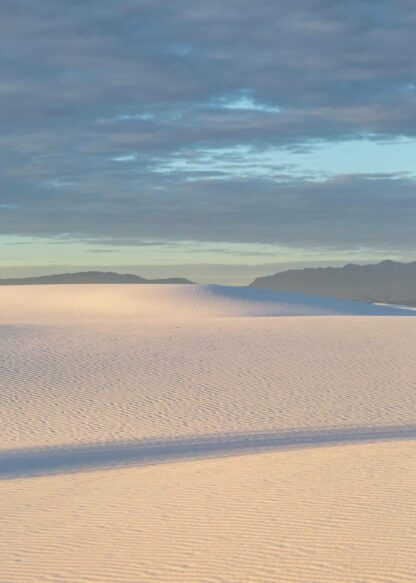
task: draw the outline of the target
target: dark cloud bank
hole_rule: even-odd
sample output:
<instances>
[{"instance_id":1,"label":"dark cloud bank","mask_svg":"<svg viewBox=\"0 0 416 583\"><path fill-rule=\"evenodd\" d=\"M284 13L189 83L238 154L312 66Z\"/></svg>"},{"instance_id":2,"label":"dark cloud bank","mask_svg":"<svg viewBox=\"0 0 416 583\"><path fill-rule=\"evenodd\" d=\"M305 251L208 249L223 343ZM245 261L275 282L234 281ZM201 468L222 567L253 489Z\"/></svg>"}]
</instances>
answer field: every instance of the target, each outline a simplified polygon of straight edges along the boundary
<instances>
[{"instance_id":1,"label":"dark cloud bank","mask_svg":"<svg viewBox=\"0 0 416 583\"><path fill-rule=\"evenodd\" d=\"M114 246L127 240L176 240L260 242L347 249L357 246L409 249L416 244L414 221L416 208L415 183L410 175L377 174L328 177L302 176L276 162L250 173L250 156L278 148L301 151L319 141L335 141L362 138L384 141L416 137L416 3L412 0L369 1L301 0L295 2L259 0L163 1L3 0L0 25L1 61L0 106L2 171L0 189L0 233L5 234L76 237L107 242Z\"/></svg>"}]
</instances>

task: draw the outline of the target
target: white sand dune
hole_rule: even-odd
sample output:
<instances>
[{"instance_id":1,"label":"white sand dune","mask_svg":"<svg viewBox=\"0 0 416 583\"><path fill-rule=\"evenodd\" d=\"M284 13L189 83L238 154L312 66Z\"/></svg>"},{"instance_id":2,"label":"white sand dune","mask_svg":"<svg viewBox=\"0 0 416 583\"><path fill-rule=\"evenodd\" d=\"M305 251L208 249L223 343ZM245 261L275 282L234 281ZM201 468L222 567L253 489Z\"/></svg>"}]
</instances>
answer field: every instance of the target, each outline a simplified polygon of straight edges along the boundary
<instances>
[{"instance_id":1,"label":"white sand dune","mask_svg":"<svg viewBox=\"0 0 416 583\"><path fill-rule=\"evenodd\" d=\"M323 297L270 291L244 287L208 285L203 286L181 285L116 285L74 285L8 286L0 287L1 323L25 323L68 323L68 321L97 320L104 321L137 318L167 318L172 319L218 317L237 317L351 315L409 315L408 310L381 305L375 305Z\"/></svg>"},{"instance_id":2,"label":"white sand dune","mask_svg":"<svg viewBox=\"0 0 416 583\"><path fill-rule=\"evenodd\" d=\"M0 287L0 516L0 583L67 582L271 583L276 581L310 583L414 581L416 521L414 445L416 436L416 312L315 297L215 286L59 285Z\"/></svg>"}]
</instances>

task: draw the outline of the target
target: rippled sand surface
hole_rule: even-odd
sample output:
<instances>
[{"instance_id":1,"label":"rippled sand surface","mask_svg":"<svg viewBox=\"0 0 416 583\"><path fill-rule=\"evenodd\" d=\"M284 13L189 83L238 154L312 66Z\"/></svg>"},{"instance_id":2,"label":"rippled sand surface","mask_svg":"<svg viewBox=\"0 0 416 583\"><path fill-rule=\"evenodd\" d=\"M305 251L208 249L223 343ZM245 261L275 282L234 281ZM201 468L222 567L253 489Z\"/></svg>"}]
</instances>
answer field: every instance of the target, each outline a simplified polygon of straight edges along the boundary
<instances>
[{"instance_id":1,"label":"rippled sand surface","mask_svg":"<svg viewBox=\"0 0 416 583\"><path fill-rule=\"evenodd\" d=\"M411 582L416 571L416 461L416 321L412 312L303 296L210 286L32 286L0 288L0 582L168 582L172 583L239 582Z\"/></svg>"}]
</instances>

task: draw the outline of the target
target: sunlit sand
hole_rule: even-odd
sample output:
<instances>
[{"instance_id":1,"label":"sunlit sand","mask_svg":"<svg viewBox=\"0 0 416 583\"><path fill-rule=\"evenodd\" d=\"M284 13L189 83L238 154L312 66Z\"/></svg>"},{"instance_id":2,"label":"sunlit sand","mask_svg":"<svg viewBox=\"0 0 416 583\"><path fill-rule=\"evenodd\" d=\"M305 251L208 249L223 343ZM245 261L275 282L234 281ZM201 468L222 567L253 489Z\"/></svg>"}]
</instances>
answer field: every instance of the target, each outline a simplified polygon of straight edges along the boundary
<instances>
[{"instance_id":1,"label":"sunlit sand","mask_svg":"<svg viewBox=\"0 0 416 583\"><path fill-rule=\"evenodd\" d=\"M412 582L416 571L416 511L414 446L416 435L416 312L312 297L216 286L64 285L0 288L1 414L0 453L0 582L253 583L292 582L313 583Z\"/></svg>"}]
</instances>

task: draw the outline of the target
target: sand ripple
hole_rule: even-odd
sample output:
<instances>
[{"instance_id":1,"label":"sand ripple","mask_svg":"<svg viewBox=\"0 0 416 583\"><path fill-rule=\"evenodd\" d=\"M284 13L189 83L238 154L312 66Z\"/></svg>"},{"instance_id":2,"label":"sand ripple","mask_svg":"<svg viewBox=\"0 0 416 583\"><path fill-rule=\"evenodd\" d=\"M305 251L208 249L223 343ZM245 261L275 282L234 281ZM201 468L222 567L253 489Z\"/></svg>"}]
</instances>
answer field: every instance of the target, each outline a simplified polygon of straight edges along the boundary
<instances>
[{"instance_id":1,"label":"sand ripple","mask_svg":"<svg viewBox=\"0 0 416 583\"><path fill-rule=\"evenodd\" d=\"M187 286L50 286L0 288L0 583L111 583L378 583L414 581L416 549L415 447L416 403L416 320L388 308L369 308L288 297L249 295L237 290Z\"/></svg>"}]
</instances>

